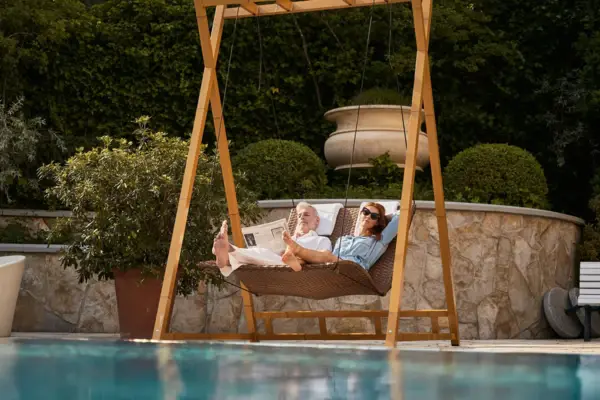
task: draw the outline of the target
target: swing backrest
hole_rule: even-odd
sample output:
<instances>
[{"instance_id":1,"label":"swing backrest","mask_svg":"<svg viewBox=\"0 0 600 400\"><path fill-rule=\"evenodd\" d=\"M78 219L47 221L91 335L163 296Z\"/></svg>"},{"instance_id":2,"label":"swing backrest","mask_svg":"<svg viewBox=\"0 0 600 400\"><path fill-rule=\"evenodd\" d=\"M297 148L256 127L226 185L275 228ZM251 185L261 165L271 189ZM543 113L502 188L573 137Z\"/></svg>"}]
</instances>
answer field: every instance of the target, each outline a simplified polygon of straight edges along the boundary
<instances>
[{"instance_id":1,"label":"swing backrest","mask_svg":"<svg viewBox=\"0 0 600 400\"><path fill-rule=\"evenodd\" d=\"M373 282L382 293L386 293L391 289L396 242L395 238L390 244L385 252L379 260L370 268L369 273ZM339 211L332 234L329 237L333 246L338 238L345 235L352 234L359 214L359 208L343 208ZM295 208L291 208L288 221L289 232L294 232L297 220L297 214ZM391 219L388 215L388 221Z\"/></svg>"}]
</instances>

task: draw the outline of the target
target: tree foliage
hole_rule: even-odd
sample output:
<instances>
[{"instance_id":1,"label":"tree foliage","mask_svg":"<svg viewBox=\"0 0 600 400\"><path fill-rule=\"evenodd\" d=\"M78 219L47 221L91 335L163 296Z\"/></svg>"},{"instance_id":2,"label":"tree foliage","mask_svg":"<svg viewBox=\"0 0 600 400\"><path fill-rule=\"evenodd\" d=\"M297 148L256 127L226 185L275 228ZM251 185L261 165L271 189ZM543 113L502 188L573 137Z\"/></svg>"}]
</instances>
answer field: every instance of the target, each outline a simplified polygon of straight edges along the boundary
<instances>
[{"instance_id":1,"label":"tree foliage","mask_svg":"<svg viewBox=\"0 0 600 400\"><path fill-rule=\"evenodd\" d=\"M600 196L596 196L590 200L589 205L590 209L594 211L595 218L587 223L584 227L583 231L582 240L578 247L578 256L581 261L600 261Z\"/></svg>"},{"instance_id":2,"label":"tree foliage","mask_svg":"<svg viewBox=\"0 0 600 400\"><path fill-rule=\"evenodd\" d=\"M62 140L51 131L44 131L45 121L41 118L26 119L22 113L23 99L19 98L14 104L7 105L0 101L0 205L11 206L24 198L31 197L40 200L40 188L35 169L31 167L39 156L40 150L48 144L56 143L60 149L64 150Z\"/></svg>"}]
</instances>

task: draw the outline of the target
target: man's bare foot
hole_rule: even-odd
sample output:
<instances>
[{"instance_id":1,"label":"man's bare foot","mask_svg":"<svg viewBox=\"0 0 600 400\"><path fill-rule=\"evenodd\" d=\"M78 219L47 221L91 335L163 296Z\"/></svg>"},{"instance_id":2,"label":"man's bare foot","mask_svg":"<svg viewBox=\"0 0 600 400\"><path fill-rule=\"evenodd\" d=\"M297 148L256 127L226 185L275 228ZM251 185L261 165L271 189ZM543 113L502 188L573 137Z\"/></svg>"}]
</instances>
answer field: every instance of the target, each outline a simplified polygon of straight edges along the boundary
<instances>
[{"instance_id":1,"label":"man's bare foot","mask_svg":"<svg viewBox=\"0 0 600 400\"><path fill-rule=\"evenodd\" d=\"M227 226L227 221L223 221L221 228L214 240L212 252L216 257L216 262L219 268L223 268L229 265L229 244L227 236L228 227Z\"/></svg>"},{"instance_id":2,"label":"man's bare foot","mask_svg":"<svg viewBox=\"0 0 600 400\"><path fill-rule=\"evenodd\" d=\"M282 255L282 259L284 263L291 267L294 271L298 272L302 270L302 267L300 263L296 257L292 252L288 250Z\"/></svg>"},{"instance_id":3,"label":"man's bare foot","mask_svg":"<svg viewBox=\"0 0 600 400\"><path fill-rule=\"evenodd\" d=\"M290 235L287 231L283 231L282 238L285 243L288 247L287 251L286 252L290 251L294 253L298 252L300 248L300 245L293 240Z\"/></svg>"}]
</instances>

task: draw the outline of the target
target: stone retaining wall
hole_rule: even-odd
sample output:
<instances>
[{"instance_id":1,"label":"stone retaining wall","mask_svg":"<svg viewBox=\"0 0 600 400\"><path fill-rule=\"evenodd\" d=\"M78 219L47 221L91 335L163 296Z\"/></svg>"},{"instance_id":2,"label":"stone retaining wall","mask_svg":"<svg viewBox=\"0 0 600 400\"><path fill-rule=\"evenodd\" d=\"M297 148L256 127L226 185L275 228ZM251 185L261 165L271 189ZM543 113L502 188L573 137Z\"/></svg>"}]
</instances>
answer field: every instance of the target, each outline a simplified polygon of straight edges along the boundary
<instances>
[{"instance_id":1,"label":"stone retaining wall","mask_svg":"<svg viewBox=\"0 0 600 400\"><path fill-rule=\"evenodd\" d=\"M575 244L579 241L581 220L564 215L542 211L498 206L448 203L447 208L455 290L461 339L547 338L553 335L542 315L541 301L545 291L555 286L569 288L573 286ZM79 283L75 271L62 269L56 249L35 253L11 250L0 245L2 255L21 253L28 256L13 327L15 331L37 331L107 333L119 332L114 282L97 282ZM411 228L402 305L402 309L428 309L445 307L436 218L430 202L417 202L417 210ZM177 298L174 308L172 330L182 332L246 332L242 309L241 296L237 287L228 286L221 290L201 285L196 294L187 298ZM370 296L350 296L319 301L292 297L264 296L254 298L257 311L297 310L388 309L389 293L386 297ZM295 332L318 333L318 321L309 319L283 320L274 321L275 332ZM332 319L327 321L331 332L353 332L373 329L372 322L366 319ZM265 221L286 217L290 209L283 202L263 202L266 212ZM429 331L429 320L408 318L401 321L401 332ZM440 320L443 329L448 321ZM348 205L360 204L359 199Z\"/></svg>"}]
</instances>

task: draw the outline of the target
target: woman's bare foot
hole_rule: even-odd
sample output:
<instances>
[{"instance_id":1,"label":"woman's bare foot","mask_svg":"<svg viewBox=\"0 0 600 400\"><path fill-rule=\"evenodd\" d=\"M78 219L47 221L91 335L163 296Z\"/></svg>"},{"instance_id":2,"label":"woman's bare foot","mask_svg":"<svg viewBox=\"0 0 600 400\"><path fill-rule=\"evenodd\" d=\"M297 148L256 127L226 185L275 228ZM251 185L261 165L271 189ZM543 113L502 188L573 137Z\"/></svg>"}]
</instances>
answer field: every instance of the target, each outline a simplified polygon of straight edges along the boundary
<instances>
[{"instance_id":1,"label":"woman's bare foot","mask_svg":"<svg viewBox=\"0 0 600 400\"><path fill-rule=\"evenodd\" d=\"M294 254L288 249L282 256L282 260L295 271L298 272L302 270L302 267L300 263Z\"/></svg>"},{"instance_id":2,"label":"woman's bare foot","mask_svg":"<svg viewBox=\"0 0 600 400\"><path fill-rule=\"evenodd\" d=\"M293 253L297 253L301 246L292 239L290 235L287 231L283 231L282 238L285 243L288 247L288 249L286 249L286 254L289 250Z\"/></svg>"},{"instance_id":3,"label":"woman's bare foot","mask_svg":"<svg viewBox=\"0 0 600 400\"><path fill-rule=\"evenodd\" d=\"M212 252L216 257L216 262L219 268L223 268L229 265L229 243L227 237L227 233L228 229L227 225L227 221L223 221L221 228L214 240Z\"/></svg>"}]
</instances>

